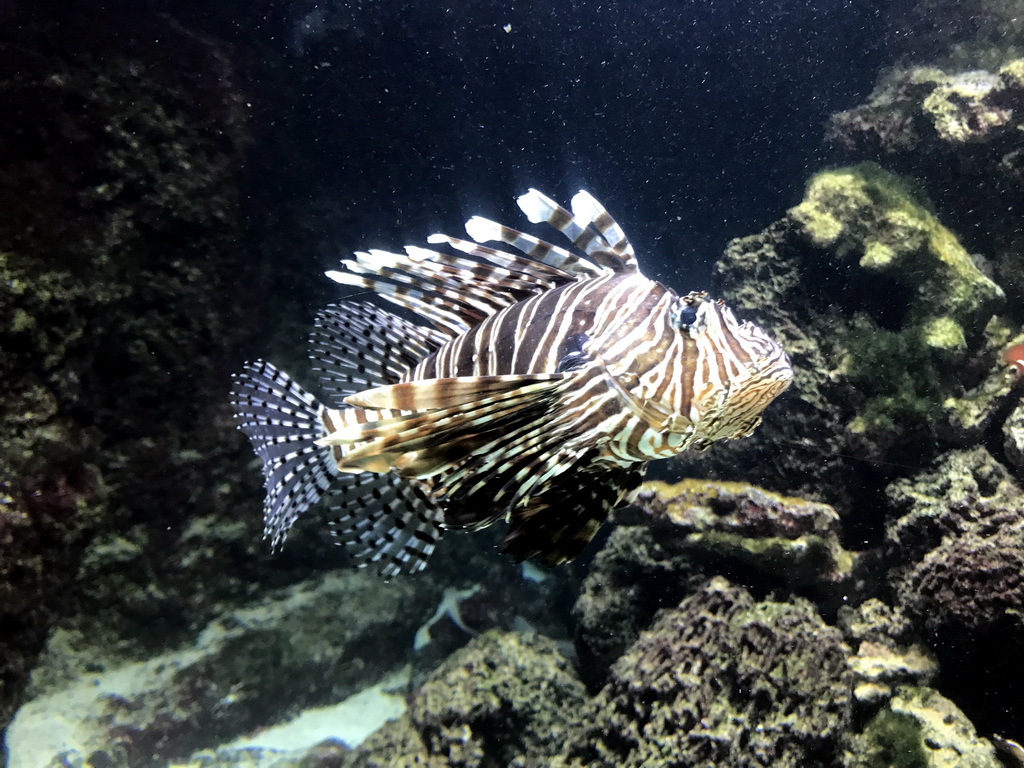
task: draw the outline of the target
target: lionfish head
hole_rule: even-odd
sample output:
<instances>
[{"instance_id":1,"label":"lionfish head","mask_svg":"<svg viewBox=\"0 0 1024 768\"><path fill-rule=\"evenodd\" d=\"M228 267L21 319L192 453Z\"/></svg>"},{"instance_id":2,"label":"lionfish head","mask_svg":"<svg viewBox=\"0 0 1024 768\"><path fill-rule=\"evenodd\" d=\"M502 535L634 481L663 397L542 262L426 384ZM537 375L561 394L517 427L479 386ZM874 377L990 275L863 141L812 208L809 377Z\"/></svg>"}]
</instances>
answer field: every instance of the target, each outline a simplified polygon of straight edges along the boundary
<instances>
[{"instance_id":1,"label":"lionfish head","mask_svg":"<svg viewBox=\"0 0 1024 768\"><path fill-rule=\"evenodd\" d=\"M693 342L687 344L687 357L695 355L682 366L683 387L689 394L689 418L694 428L691 448L700 450L719 439L745 437L760 423L762 411L789 386L793 374L790 360L780 345L759 327L749 322L740 322L723 301L710 299L705 292L694 292L679 298L670 314L670 320L677 331L688 336Z\"/></svg>"}]
</instances>

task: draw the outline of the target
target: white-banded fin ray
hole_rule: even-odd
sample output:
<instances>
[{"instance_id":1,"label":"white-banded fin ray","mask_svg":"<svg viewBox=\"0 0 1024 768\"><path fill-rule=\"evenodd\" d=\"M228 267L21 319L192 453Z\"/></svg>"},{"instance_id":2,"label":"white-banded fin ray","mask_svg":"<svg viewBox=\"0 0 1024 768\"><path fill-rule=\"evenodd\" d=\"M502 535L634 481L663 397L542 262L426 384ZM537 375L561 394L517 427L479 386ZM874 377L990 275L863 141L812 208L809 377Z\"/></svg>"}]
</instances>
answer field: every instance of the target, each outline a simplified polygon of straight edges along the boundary
<instances>
[{"instance_id":1,"label":"white-banded fin ray","mask_svg":"<svg viewBox=\"0 0 1024 768\"><path fill-rule=\"evenodd\" d=\"M412 573L422 570L443 532L441 513L420 482L400 478L392 472L382 474L366 473L346 476L336 483L327 497L333 516L331 523L332 533L361 566L374 566L386 580L400 573Z\"/></svg>"},{"instance_id":2,"label":"white-banded fin ray","mask_svg":"<svg viewBox=\"0 0 1024 768\"><path fill-rule=\"evenodd\" d=\"M338 405L346 396L374 387L397 383L410 373L417 363L440 347L446 338L435 330L416 325L369 303L352 302L325 307L318 315L309 340L309 356L324 388Z\"/></svg>"},{"instance_id":3,"label":"white-banded fin ray","mask_svg":"<svg viewBox=\"0 0 1024 768\"><path fill-rule=\"evenodd\" d=\"M619 226L598 201L585 191L578 192L572 200L572 213L536 189L532 189L517 199L518 205L533 223L545 222L557 229L580 249L597 265L616 271L636 271L637 265L634 251Z\"/></svg>"}]
</instances>

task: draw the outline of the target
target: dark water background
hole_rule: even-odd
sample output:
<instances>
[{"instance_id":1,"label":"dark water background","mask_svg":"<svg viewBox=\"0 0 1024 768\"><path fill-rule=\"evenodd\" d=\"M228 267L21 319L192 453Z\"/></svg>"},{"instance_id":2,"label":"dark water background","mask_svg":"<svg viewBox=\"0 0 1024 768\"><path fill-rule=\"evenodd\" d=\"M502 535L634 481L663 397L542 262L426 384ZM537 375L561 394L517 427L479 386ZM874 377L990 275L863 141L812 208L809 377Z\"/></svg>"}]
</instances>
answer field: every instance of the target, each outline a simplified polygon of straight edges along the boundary
<instances>
[{"instance_id":1,"label":"dark water background","mask_svg":"<svg viewBox=\"0 0 1024 768\"><path fill-rule=\"evenodd\" d=\"M533 185L562 200L580 188L590 189L627 228L652 275L685 290L706 286L707 270L728 239L756 231L798 200L809 172L823 163L822 127L828 115L853 103L870 89L884 55L882 4L869 2L652 2L318 2L296 0L290 3L186 4L174 9L180 19L231 41L252 57L253 110L265 130L253 159L259 207L343 192L354 201L353 219L343 232L323 232L342 253L361 246L393 247L442 229L451 232L473 213L507 220L512 197Z\"/></svg>"},{"instance_id":2,"label":"dark water background","mask_svg":"<svg viewBox=\"0 0 1024 768\"><path fill-rule=\"evenodd\" d=\"M15 507L32 530L8 535L1 517L0 583L0 725L24 702L34 668L94 672L190 645L208 623L238 607L330 575L345 561L313 512L303 517L283 551L272 555L260 537L260 479L227 408L229 377L246 359L269 358L311 385L304 340L316 311L343 293L321 275L354 250L420 244L436 230L458 235L472 214L523 226L513 198L532 186L563 202L585 187L616 217L636 248L643 272L681 291L710 288L711 271L730 239L756 234L801 200L808 177L831 164L871 159L825 145L828 117L864 102L882 72L905 54L905 23L938 35L912 11L929 2L687 0L499 2L254 0L60 3L46 0L0 6L0 86L18 97L0 117L0 213L0 256L17 255L22 275L40 276L38 290L0 293L0 318L19 310L36 323L20 335L13 322L0 333L0 374L12 372L0 421L23 430L0 446L0 467L21 471L0 479L0 512ZM359 660L388 670L410 654L408 639L422 620L402 600L429 614L447 588L484 585L471 625L505 628L525 605L552 619L569 645L574 597L608 528L587 555L539 588L497 553L497 533L477 552L471 542L416 580L369 584L365 604L337 609L406 619L410 633L386 632ZM822 464L855 466L852 498L871 502L840 510L847 546L878 549L888 531L882 489L893 477L912 475L958 439L927 431L909 437L911 459L830 453L865 394L855 392L820 433L801 434L805 474L818 478ZM932 170L934 206L971 252L999 252L983 235L1015 189L969 188L992 168L982 163L960 188L961 165L939 163ZM1011 734L1019 712L1004 684L990 706L985 695L1021 657L988 652L987 645L971 662L987 676L981 684L944 661L944 690L961 692L973 718ZM251 685L245 711L224 732L239 733L329 700L334 691L316 688L349 661L332 657L330 674L313 668L295 700ZM960 373L943 369L941 392L958 397L990 375L1021 319L1015 307L1001 338L977 340ZM830 301L846 275L821 269L835 283L806 278L815 306L883 317L875 331L890 331L907 318L891 296L872 296L882 309ZM760 445L754 437L749 461L735 459L736 478L750 467L790 473L796 442ZM59 646L36 667L55 626L70 631L87 651ZM651 612L681 599L665 579L650 591ZM449 645L418 661L427 670L468 638L450 626ZM202 694L236 707L235 690L218 679ZM37 383L53 400L53 413L31 420ZM208 157L213 171L193 188L183 168ZM775 584L757 572L750 578L760 600ZM662 463L651 475L679 477L680 464ZM170 118L133 115L133 100ZM194 740L217 744L220 721ZM146 143L166 140L182 147L162 154ZM989 428L984 441L999 456L1001 438ZM815 343L831 340L833 328L813 327ZM864 582L887 579L880 565ZM95 192L121 182L120 193ZM118 138L106 142L108 119Z\"/></svg>"}]
</instances>

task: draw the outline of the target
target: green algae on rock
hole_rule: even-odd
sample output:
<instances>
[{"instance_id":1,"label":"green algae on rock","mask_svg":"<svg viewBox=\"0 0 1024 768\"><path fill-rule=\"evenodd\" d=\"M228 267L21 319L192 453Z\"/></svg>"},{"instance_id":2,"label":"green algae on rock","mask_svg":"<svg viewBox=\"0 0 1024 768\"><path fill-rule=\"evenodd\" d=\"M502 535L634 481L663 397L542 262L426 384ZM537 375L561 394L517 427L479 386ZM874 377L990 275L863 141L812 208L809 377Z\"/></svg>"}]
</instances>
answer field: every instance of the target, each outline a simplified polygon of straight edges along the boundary
<instances>
[{"instance_id":1,"label":"green algae on rock","mask_svg":"<svg viewBox=\"0 0 1024 768\"><path fill-rule=\"evenodd\" d=\"M1002 289L982 273L954 235L929 212L903 180L871 163L824 172L810 179L803 202L790 211L790 216L799 224L808 240L816 247L830 251L836 259L857 258L859 266L870 272L886 274L912 292L902 333L915 336L918 344L938 352L944 361L958 360L967 349L967 339L976 337L1005 298Z\"/></svg>"},{"instance_id":2,"label":"green algae on rock","mask_svg":"<svg viewBox=\"0 0 1024 768\"><path fill-rule=\"evenodd\" d=\"M782 496L746 483L685 479L672 485L658 481L646 482L636 494L634 503L658 529L658 538L663 541L668 537L679 538L679 550L700 559L735 559L792 587L836 585L848 577L853 567L854 555L843 548L838 540L839 516L829 505L798 498Z\"/></svg>"},{"instance_id":3,"label":"green algae on rock","mask_svg":"<svg viewBox=\"0 0 1024 768\"><path fill-rule=\"evenodd\" d=\"M1002 764L997 758L990 742L978 736L973 725L953 703L932 689L917 687L900 688L889 704L870 721L862 733L854 737L843 764L847 768L1001 768Z\"/></svg>"},{"instance_id":4,"label":"green algae on rock","mask_svg":"<svg viewBox=\"0 0 1024 768\"><path fill-rule=\"evenodd\" d=\"M899 68L884 75L864 104L832 116L826 136L837 147L858 158L883 159L926 181L940 210L961 229L971 233L974 248L982 249L991 259L995 279L1006 292L1013 307L1024 301L1024 242L1020 230L1020 188L1024 175L1024 144L1021 140L1024 117L1024 59L1006 60L1006 48L997 45L997 55L989 70L924 67ZM979 12L970 14L972 24L1000 4L979 2ZM1001 12L1016 17L1020 12L1009 2ZM943 15L955 6L963 14L962 3L947 3ZM999 23L1009 27L1009 18Z\"/></svg>"},{"instance_id":5,"label":"green algae on rock","mask_svg":"<svg viewBox=\"0 0 1024 768\"><path fill-rule=\"evenodd\" d=\"M992 320L1004 305L1003 292L937 219L911 184L875 165L863 164L819 173L809 182L804 200L760 234L733 241L715 267L715 289L779 338L793 361L794 381L775 413L767 413L761 429L747 440L721 446L713 454L679 459L686 474L718 478L740 478L791 494L828 501L844 514L871 504L887 477L901 473L901 466L922 465L945 447L979 440L1005 401L1009 389L991 348L1003 325Z\"/></svg>"}]
</instances>

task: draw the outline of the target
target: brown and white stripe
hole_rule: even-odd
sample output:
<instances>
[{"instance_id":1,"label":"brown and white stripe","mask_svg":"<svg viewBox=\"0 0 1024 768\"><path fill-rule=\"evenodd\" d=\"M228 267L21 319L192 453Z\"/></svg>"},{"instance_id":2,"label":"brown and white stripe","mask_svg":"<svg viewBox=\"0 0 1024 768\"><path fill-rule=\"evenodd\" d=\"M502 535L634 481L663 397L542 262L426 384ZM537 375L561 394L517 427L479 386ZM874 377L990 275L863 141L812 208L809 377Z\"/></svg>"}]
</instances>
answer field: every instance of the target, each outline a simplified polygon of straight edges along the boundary
<instances>
[{"instance_id":1,"label":"brown and white stripe","mask_svg":"<svg viewBox=\"0 0 1024 768\"><path fill-rule=\"evenodd\" d=\"M580 191L567 210L534 189L517 201L531 222L548 222L572 242L576 252L476 216L465 225L473 241L436 234L427 241L457 253L408 246L403 253L361 251L328 276L340 283L372 290L384 300L419 315L428 325L419 326L371 304L343 303L322 312L313 339L313 355L325 386L341 400L336 407L316 410L322 428L315 460L308 446L309 418L304 416L301 450L275 449L276 465L265 469L268 485L267 527L276 540L333 478L341 478L339 533L362 561L383 562L385 575L419 568L444 528L478 528L504 516L511 524L505 547L519 558L537 554L554 563L576 554L649 461L751 432L767 404L786 387L792 374L785 352L759 328L737 320L725 305L697 292L682 296L639 273L634 251L618 224L590 194ZM258 371L247 370L242 382L273 393L268 403L243 398L242 424L259 451L276 438L257 411L312 406L286 381L264 386ZM316 483L310 487L301 474L309 461L317 465Z\"/></svg>"}]
</instances>

